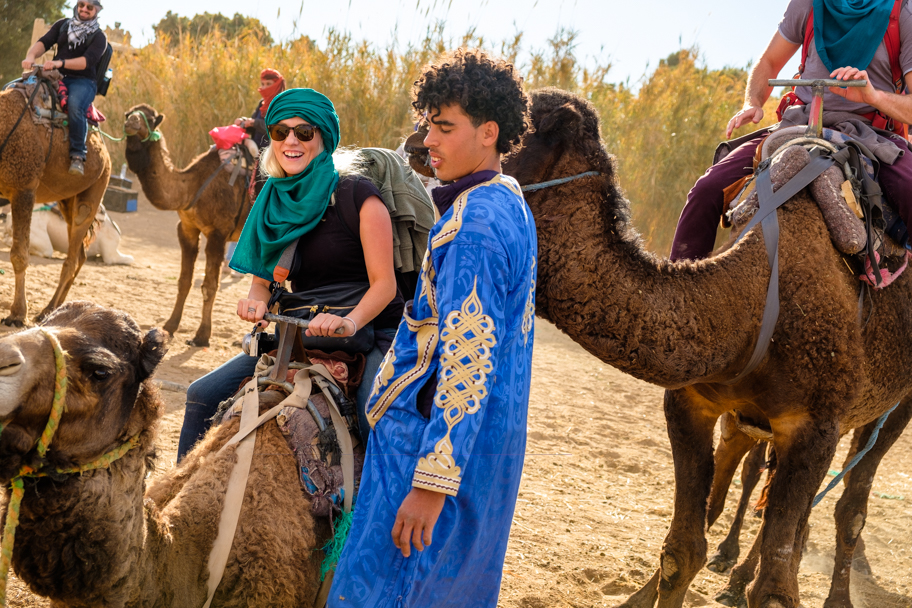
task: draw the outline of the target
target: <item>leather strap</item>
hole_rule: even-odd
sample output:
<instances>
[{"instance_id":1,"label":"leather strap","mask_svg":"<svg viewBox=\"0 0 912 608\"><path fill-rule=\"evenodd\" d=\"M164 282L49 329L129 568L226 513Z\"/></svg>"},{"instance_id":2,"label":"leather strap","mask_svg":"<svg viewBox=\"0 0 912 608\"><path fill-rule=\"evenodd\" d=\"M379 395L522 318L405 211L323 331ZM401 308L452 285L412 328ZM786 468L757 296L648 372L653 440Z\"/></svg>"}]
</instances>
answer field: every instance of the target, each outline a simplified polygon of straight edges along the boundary
<instances>
[{"instance_id":1,"label":"leather strap","mask_svg":"<svg viewBox=\"0 0 912 608\"><path fill-rule=\"evenodd\" d=\"M256 433L247 433L236 449L237 460L229 476L225 498L219 520L218 533L209 556L208 564L207 599L203 608L209 608L224 572L235 535L254 451L256 437ZM253 378L245 388L240 426L242 430L249 428L255 431L259 403L257 385L257 379Z\"/></svg>"},{"instance_id":2,"label":"leather strap","mask_svg":"<svg viewBox=\"0 0 912 608\"><path fill-rule=\"evenodd\" d=\"M744 369L733 379L724 384L735 384L756 369L767 353L778 319L780 309L779 294L779 258L778 254L779 228L777 209L814 180L835 162L831 157L818 156L775 192L773 192L769 167L758 173L756 180L756 187L759 200L759 209L735 241L737 242L755 226L761 223L771 274L759 335L750 359Z\"/></svg>"}]
</instances>

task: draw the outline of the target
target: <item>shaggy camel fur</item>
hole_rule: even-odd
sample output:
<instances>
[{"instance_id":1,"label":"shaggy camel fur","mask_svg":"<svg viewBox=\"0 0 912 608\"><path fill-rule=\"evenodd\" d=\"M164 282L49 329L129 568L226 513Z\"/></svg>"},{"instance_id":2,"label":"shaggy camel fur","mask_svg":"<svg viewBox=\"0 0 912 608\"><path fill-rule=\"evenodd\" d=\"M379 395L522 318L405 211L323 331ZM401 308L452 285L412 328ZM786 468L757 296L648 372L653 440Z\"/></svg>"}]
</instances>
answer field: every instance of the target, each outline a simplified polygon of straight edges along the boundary
<instances>
[{"instance_id":1,"label":"shaggy camel fur","mask_svg":"<svg viewBox=\"0 0 912 608\"><path fill-rule=\"evenodd\" d=\"M172 314L163 326L172 336L179 327L185 302L192 285L194 267L199 251L200 233L206 237L206 270L202 285L203 307L201 323L194 338L187 343L196 346L208 346L211 333L211 315L219 285L221 266L227 242L238 239L250 208L245 179L239 177L233 187L229 185L230 176L228 172L219 170L220 160L214 149L198 156L184 169L178 170L172 164L164 136L157 141L143 141L150 135L146 124L155 131L166 117L147 104L140 104L127 111L125 116L126 158L129 168L136 174L149 201L158 209L177 211L179 218L177 233L181 251L181 270L178 282L178 294ZM220 171L192 206L193 199L201 187L216 171ZM145 122L140 114L147 116Z\"/></svg>"},{"instance_id":2,"label":"shaggy camel fur","mask_svg":"<svg viewBox=\"0 0 912 608\"><path fill-rule=\"evenodd\" d=\"M106 189L111 171L110 156L99 133L90 133L87 139L87 153L84 176L69 175L69 145L66 129L53 129L53 137L47 127L35 124L26 108L26 100L20 92L9 89L0 93L0 142L6 139L19 117L26 113L0 154L0 196L12 202L13 240L10 255L15 274L15 293L9 315L1 321L6 325L22 327L27 320L26 273L29 262L29 241L32 212L35 204L58 201L68 225L69 240L66 260L63 264L57 288L49 303L36 317L39 321L63 302L86 258L83 241L93 221Z\"/></svg>"},{"instance_id":3,"label":"shaggy camel fur","mask_svg":"<svg viewBox=\"0 0 912 608\"><path fill-rule=\"evenodd\" d=\"M537 221L539 240L537 311L606 363L667 389L664 407L675 467L675 508L658 569L647 585L628 600L626 606L671 608L681 606L690 583L706 561L707 502L713 479L713 427L720 416L734 408L753 424L770 426L779 464L768 490L769 503L757 547L759 563L746 600L752 608L797 608L799 601L797 573L813 497L825 475L841 435L876 419L912 391L912 354L906 346L912 338L912 276L908 272L889 288L875 293L865 302L865 319L872 304L876 312L864 328L857 322L859 285L834 249L819 210L807 195L802 192L780 210L780 317L768 355L750 376L729 385L746 365L757 338L770 274L760 230L756 230L725 252L707 261L671 263L644 251L629 221L629 205L618 186L614 163L600 142L598 114L588 102L562 91L548 90L535 93L532 111L534 130L524 136L523 146L504 163L504 169L525 185L594 170L603 174L527 194L527 200Z\"/></svg>"},{"instance_id":4,"label":"shaggy camel fur","mask_svg":"<svg viewBox=\"0 0 912 608\"><path fill-rule=\"evenodd\" d=\"M64 467L93 460L139 433L140 444L106 469L27 482L12 563L17 574L36 593L50 598L56 607L199 607L205 602L208 556L217 532L227 481L236 457L233 446L220 455L217 450L239 429L237 418L210 433L181 466L143 490L155 456L154 441L163 405L149 378L165 352L163 332L154 329L144 334L128 315L86 302L72 302L58 309L45 321L45 328L55 333L67 355L68 388L65 413L47 456L49 466ZM324 524L318 531L299 484L295 459L276 423L261 427L234 543L212 606L298 607L312 604L319 584L320 543L329 533ZM53 397L54 359L50 342L38 328L0 337L0 417L6 425L0 438L0 481L6 484L23 463L39 464L35 444L45 425Z\"/></svg>"}]
</instances>

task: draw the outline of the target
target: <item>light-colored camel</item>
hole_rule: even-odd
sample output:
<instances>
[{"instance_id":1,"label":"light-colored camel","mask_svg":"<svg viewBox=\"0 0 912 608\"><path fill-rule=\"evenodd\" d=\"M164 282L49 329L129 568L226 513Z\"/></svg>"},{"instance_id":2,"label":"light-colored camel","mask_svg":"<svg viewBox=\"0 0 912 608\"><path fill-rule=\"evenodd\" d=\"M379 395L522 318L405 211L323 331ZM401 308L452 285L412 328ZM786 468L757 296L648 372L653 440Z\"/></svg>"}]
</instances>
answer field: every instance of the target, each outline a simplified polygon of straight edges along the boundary
<instances>
[{"instance_id":1,"label":"light-colored camel","mask_svg":"<svg viewBox=\"0 0 912 608\"><path fill-rule=\"evenodd\" d=\"M33 592L49 598L58 607L150 607L199 608L206 599L207 559L217 533L228 476L237 457L233 446L218 454L219 449L239 428L237 419L219 426L187 457L186 462L145 489L146 478L153 468L156 430L164 406L149 378L165 353L163 332L154 329L143 333L128 315L86 302L70 302L47 318L44 328L56 335L66 355L68 389L66 408L46 459L48 467L66 468L93 460L138 435L140 444L107 468L74 475L27 480L12 559L13 569ZM296 460L275 423L260 428L233 546L212 606L288 608L311 605L319 585L320 546L329 535L327 524L316 524L299 484ZM38 328L0 337L0 419L5 424L0 440L0 481L6 485L23 464L40 465L35 446L48 418L53 398L55 366L51 342Z\"/></svg>"},{"instance_id":2,"label":"light-colored camel","mask_svg":"<svg viewBox=\"0 0 912 608\"><path fill-rule=\"evenodd\" d=\"M181 270L178 282L178 295L171 315L164 325L164 329L173 335L179 327L185 302L193 282L194 265L198 256L200 235L206 236L206 269L202 285L203 307L201 323L194 337L189 343L196 346L209 346L212 311L219 286L221 265L225 252L226 242L238 239L250 209L245 178L238 178L233 186L229 185L230 173L218 169L221 162L215 149L196 157L185 169L176 169L172 164L164 136L149 139L150 129L157 130L165 117L149 105L141 104L127 111L125 116L126 158L129 167L136 174L149 201L158 209L176 211L179 217L177 233L181 251ZM193 202L201 188L215 172L219 172L201 193L197 201Z\"/></svg>"},{"instance_id":3,"label":"light-colored camel","mask_svg":"<svg viewBox=\"0 0 912 608\"><path fill-rule=\"evenodd\" d=\"M101 135L94 131L87 136L87 155L84 175L70 175L68 130L59 128L51 129L34 123L25 97L18 91L8 89L0 93L0 144L9 137L7 144L0 152L0 196L11 201L13 236L10 258L15 274L15 293L9 315L3 319L2 324L21 327L27 320L26 274L29 262L29 240L32 211L35 204L58 201L67 223L69 236L66 262L62 266L58 286L51 300L36 318L40 320L63 302L86 258L83 240L93 221L106 189L111 171L111 161Z\"/></svg>"},{"instance_id":4,"label":"light-colored camel","mask_svg":"<svg viewBox=\"0 0 912 608\"><path fill-rule=\"evenodd\" d=\"M525 195L536 220L539 239L537 311L606 363L667 389L664 407L675 467L674 515L660 555L660 567L644 588L629 599L626 606L680 608L689 585L706 560L707 501L713 479L713 428L720 415L735 409L755 425L770 425L778 461L756 550L759 559L754 580L747 589L747 603L753 608L797 608L799 602L797 573L813 497L825 475L841 435L878 418L912 391L912 350L912 276L908 272L886 290L874 292L865 304L864 319L873 304L875 313L863 328L858 321L859 284L834 248L818 208L806 193L799 194L780 210L780 285L781 313L768 354L753 374L732 383L747 363L757 339L770 272L760 229L712 259L694 263L671 263L644 250L630 224L630 209L618 183L614 163L600 141L598 114L587 101L559 90L545 90L535 94L531 117L535 130L523 137L523 145L503 166L524 185L598 170L600 174ZM860 533L860 525L846 532L852 540ZM831 600L849 604L848 594Z\"/></svg>"}]
</instances>

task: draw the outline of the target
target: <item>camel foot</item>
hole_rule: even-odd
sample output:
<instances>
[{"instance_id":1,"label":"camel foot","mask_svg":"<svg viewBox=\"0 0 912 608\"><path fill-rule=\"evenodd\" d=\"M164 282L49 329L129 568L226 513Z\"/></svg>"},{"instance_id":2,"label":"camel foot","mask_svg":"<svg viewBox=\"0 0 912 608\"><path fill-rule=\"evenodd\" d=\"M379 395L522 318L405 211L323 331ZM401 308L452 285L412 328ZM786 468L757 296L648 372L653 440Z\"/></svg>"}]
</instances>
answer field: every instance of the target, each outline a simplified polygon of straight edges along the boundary
<instances>
[{"instance_id":1,"label":"camel foot","mask_svg":"<svg viewBox=\"0 0 912 608\"><path fill-rule=\"evenodd\" d=\"M661 572L658 569L651 579L638 591L631 596L622 604L616 608L653 608L658 598L658 584Z\"/></svg>"},{"instance_id":2,"label":"camel foot","mask_svg":"<svg viewBox=\"0 0 912 608\"><path fill-rule=\"evenodd\" d=\"M731 586L729 586L724 589L714 598L717 603L733 608L747 608L747 602L746 595L743 588L739 590Z\"/></svg>"},{"instance_id":3,"label":"camel foot","mask_svg":"<svg viewBox=\"0 0 912 608\"><path fill-rule=\"evenodd\" d=\"M854 608L847 593L839 593L836 595L829 596L823 605L823 608Z\"/></svg>"},{"instance_id":4,"label":"camel foot","mask_svg":"<svg viewBox=\"0 0 912 608\"><path fill-rule=\"evenodd\" d=\"M5 318L0 321L3 325L9 327L22 328L25 326L25 322L23 319L17 318L11 316Z\"/></svg>"},{"instance_id":5,"label":"camel foot","mask_svg":"<svg viewBox=\"0 0 912 608\"><path fill-rule=\"evenodd\" d=\"M34 320L35 324L39 324L45 320L55 309L51 307L47 307L42 310L39 314L35 316Z\"/></svg>"},{"instance_id":6,"label":"camel foot","mask_svg":"<svg viewBox=\"0 0 912 608\"><path fill-rule=\"evenodd\" d=\"M190 340L186 340L186 344L193 347L208 347L210 344L209 339L204 340L199 338L195 338Z\"/></svg>"},{"instance_id":7,"label":"camel foot","mask_svg":"<svg viewBox=\"0 0 912 608\"><path fill-rule=\"evenodd\" d=\"M177 331L179 327L179 321L175 322L168 320L161 329L165 330L172 338Z\"/></svg>"},{"instance_id":8,"label":"camel foot","mask_svg":"<svg viewBox=\"0 0 912 608\"><path fill-rule=\"evenodd\" d=\"M725 573L735 565L737 561L737 558L731 558L721 552L719 552L712 556L707 563L706 568L711 571L721 574Z\"/></svg>"}]
</instances>

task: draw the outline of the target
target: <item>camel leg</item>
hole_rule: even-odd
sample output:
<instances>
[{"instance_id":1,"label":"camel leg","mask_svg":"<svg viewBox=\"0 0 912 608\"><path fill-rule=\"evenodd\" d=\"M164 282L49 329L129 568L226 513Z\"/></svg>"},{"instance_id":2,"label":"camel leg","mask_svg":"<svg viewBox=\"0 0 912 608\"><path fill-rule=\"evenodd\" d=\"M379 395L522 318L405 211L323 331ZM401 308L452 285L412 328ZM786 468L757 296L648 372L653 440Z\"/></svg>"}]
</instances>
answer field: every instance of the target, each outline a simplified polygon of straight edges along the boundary
<instances>
[{"instance_id":1,"label":"camel leg","mask_svg":"<svg viewBox=\"0 0 912 608\"><path fill-rule=\"evenodd\" d=\"M747 602L745 594L746 587L754 578L760 559L763 531L762 524L760 530L744 560L732 569L727 586L714 598L717 603L731 607L746 606Z\"/></svg>"},{"instance_id":2,"label":"camel leg","mask_svg":"<svg viewBox=\"0 0 912 608\"><path fill-rule=\"evenodd\" d=\"M713 478L713 429L719 414L712 412L710 405L688 389L665 391L665 414L675 467L675 487L674 512L670 528L663 544L658 574L639 592L627 600L625 607L650 608L657 597L659 608L681 608L690 583L705 563L707 551L705 533L706 509ZM657 593L649 589L651 584Z\"/></svg>"},{"instance_id":3,"label":"camel leg","mask_svg":"<svg viewBox=\"0 0 912 608\"><path fill-rule=\"evenodd\" d=\"M912 416L912 400L906 400L887 419L873 447L844 478L845 489L835 509L837 540L834 571L830 591L823 608L852 608L849 591L851 570L856 547L866 520L868 499L876 472L882 458L904 431ZM853 436L852 445L844 466L866 445L877 421L856 429Z\"/></svg>"},{"instance_id":4,"label":"camel leg","mask_svg":"<svg viewBox=\"0 0 912 608\"><path fill-rule=\"evenodd\" d=\"M716 554L711 557L707 565L709 570L719 573L724 572L736 564L740 553L739 538L745 515L749 506L751 495L759 480L765 463L767 444L762 442L755 443L744 460L742 468L741 479L742 490L736 513L729 532L718 548ZM711 498L710 504L711 508L713 503ZM714 520L710 519L710 523Z\"/></svg>"},{"instance_id":5,"label":"camel leg","mask_svg":"<svg viewBox=\"0 0 912 608\"><path fill-rule=\"evenodd\" d=\"M201 323L194 338L187 343L193 346L209 346L212 325L211 318L220 280L221 264L225 251L225 236L214 233L207 236L206 251L206 267L204 280L202 285L203 303Z\"/></svg>"},{"instance_id":6,"label":"camel leg","mask_svg":"<svg viewBox=\"0 0 912 608\"><path fill-rule=\"evenodd\" d=\"M2 324L9 326L22 327L25 322L28 310L28 306L25 287L27 270L29 263L30 229L35 193L31 190L21 190L11 195L12 241L10 256L15 275L15 293L9 316L3 319Z\"/></svg>"},{"instance_id":7,"label":"camel leg","mask_svg":"<svg viewBox=\"0 0 912 608\"><path fill-rule=\"evenodd\" d=\"M752 608L797 608L799 604L799 592L797 575L813 498L825 476L839 440L838 420L809 417L802 421L789 420L784 423L771 419L774 433L773 443L777 459L776 470L769 485L768 505L764 512L764 532L762 540L760 561L757 576L747 589L748 605Z\"/></svg>"},{"instance_id":8,"label":"camel leg","mask_svg":"<svg viewBox=\"0 0 912 608\"><path fill-rule=\"evenodd\" d=\"M184 305L192 285L194 267L199 251L199 244L200 230L190 225L185 225L183 221L179 221L177 225L177 233L181 251L181 270L178 285L178 295L170 318L164 325L163 329L173 336L179 327Z\"/></svg>"},{"instance_id":9,"label":"camel leg","mask_svg":"<svg viewBox=\"0 0 912 608\"><path fill-rule=\"evenodd\" d=\"M62 305L75 279L82 267L86 259L86 248L84 244L84 240L93 222L100 199L94 201L87 195L90 191L60 202L60 208L67 222L68 232L68 246L67 257L62 267L57 289L49 303L35 319L39 322L48 316L53 310Z\"/></svg>"}]
</instances>

